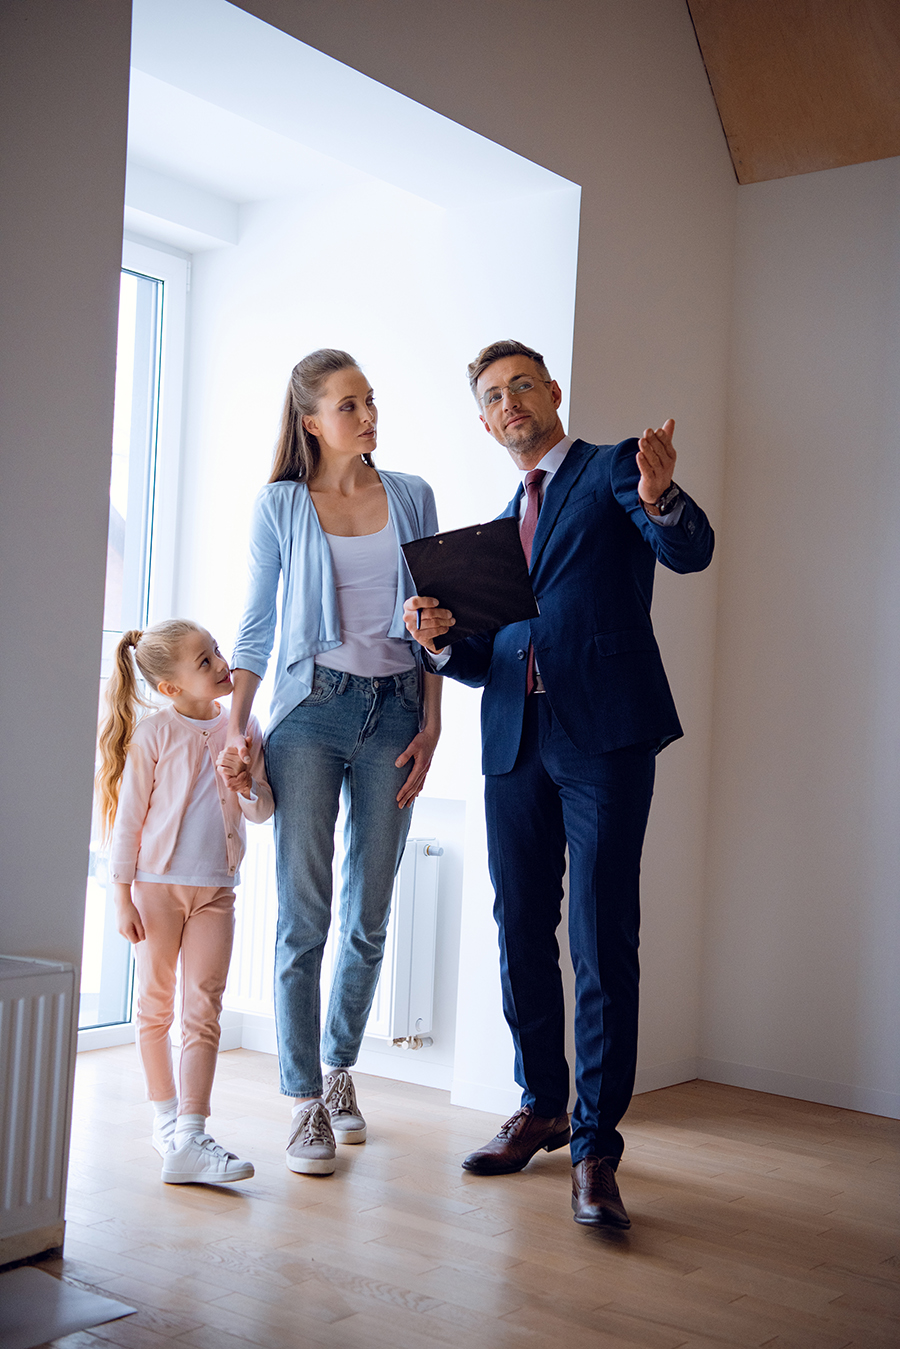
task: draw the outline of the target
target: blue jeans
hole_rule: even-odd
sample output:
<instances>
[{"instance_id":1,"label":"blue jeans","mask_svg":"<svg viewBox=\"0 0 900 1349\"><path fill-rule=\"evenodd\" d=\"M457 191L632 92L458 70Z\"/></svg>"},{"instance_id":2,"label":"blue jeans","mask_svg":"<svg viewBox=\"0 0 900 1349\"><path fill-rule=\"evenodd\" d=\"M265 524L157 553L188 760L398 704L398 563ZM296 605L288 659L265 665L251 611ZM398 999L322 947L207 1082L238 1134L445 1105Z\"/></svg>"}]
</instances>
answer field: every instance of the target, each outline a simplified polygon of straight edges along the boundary
<instances>
[{"instance_id":1,"label":"blue jeans","mask_svg":"<svg viewBox=\"0 0 900 1349\"><path fill-rule=\"evenodd\" d=\"M275 836L279 909L275 961L275 1008L282 1093L292 1096L318 1096L322 1090L321 1063L349 1069L356 1061L381 966L393 884L409 830L411 810L398 808L396 797L412 766L395 767L395 760L418 733L417 671L368 679L318 666L311 694L272 731L265 752L267 774L275 799ZM320 968L331 919L334 831L342 792L346 807L345 849L340 900L340 939L324 1030L320 1034Z\"/></svg>"}]
</instances>

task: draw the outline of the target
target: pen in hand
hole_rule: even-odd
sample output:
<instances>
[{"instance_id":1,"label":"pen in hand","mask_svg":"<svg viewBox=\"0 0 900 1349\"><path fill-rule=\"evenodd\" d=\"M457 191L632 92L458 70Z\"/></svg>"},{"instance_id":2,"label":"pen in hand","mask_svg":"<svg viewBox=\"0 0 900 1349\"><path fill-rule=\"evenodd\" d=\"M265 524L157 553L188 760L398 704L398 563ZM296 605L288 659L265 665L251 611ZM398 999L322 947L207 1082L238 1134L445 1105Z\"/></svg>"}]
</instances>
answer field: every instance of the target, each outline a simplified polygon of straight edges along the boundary
<instances>
[{"instance_id":1,"label":"pen in hand","mask_svg":"<svg viewBox=\"0 0 900 1349\"><path fill-rule=\"evenodd\" d=\"M416 627L418 631L421 627L421 608L417 608L416 613Z\"/></svg>"}]
</instances>

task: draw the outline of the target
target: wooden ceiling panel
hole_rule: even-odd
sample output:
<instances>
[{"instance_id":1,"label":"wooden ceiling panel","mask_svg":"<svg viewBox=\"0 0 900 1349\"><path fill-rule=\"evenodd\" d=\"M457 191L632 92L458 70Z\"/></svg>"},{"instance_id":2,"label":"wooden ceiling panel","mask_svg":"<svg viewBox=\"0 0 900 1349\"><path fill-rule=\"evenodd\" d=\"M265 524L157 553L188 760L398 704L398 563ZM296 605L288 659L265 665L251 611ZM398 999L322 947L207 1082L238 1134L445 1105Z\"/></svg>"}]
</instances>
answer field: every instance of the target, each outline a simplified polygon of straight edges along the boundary
<instances>
[{"instance_id":1,"label":"wooden ceiling panel","mask_svg":"<svg viewBox=\"0 0 900 1349\"><path fill-rule=\"evenodd\" d=\"M900 155L900 0L687 0L739 182L751 183Z\"/></svg>"}]
</instances>

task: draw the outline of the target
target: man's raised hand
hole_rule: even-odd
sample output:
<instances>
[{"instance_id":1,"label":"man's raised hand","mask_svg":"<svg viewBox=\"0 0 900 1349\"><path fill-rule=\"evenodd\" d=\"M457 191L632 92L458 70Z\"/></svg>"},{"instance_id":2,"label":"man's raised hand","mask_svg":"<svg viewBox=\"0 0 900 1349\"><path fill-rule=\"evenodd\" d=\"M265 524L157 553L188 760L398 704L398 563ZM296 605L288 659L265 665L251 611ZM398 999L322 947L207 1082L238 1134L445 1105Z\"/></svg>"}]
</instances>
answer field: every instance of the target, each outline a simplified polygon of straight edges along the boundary
<instances>
[{"instance_id":1,"label":"man's raised hand","mask_svg":"<svg viewBox=\"0 0 900 1349\"><path fill-rule=\"evenodd\" d=\"M662 427L655 430L647 428L640 439L636 460L641 476L638 486L638 494L642 501L652 505L670 486L673 478L676 455L673 443L674 419L669 418Z\"/></svg>"}]
</instances>

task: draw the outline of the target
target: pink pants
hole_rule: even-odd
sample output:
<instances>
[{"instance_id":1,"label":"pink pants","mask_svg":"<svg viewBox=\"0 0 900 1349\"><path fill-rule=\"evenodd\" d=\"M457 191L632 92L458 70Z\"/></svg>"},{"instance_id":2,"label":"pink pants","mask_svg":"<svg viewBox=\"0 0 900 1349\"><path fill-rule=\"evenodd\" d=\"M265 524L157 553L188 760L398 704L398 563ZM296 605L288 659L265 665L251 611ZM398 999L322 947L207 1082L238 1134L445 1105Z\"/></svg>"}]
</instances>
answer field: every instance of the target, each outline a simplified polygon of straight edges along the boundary
<instances>
[{"instance_id":1,"label":"pink pants","mask_svg":"<svg viewBox=\"0 0 900 1349\"><path fill-rule=\"evenodd\" d=\"M135 947L137 979L137 1046L150 1100L163 1101L178 1096L180 1113L208 1115L220 1035L219 1019L233 944L235 892L227 887L199 887L135 881L132 899L141 917L146 935ZM173 1070L169 1030L173 1022L177 966L181 958L181 1016L182 1038L177 1091Z\"/></svg>"}]
</instances>

